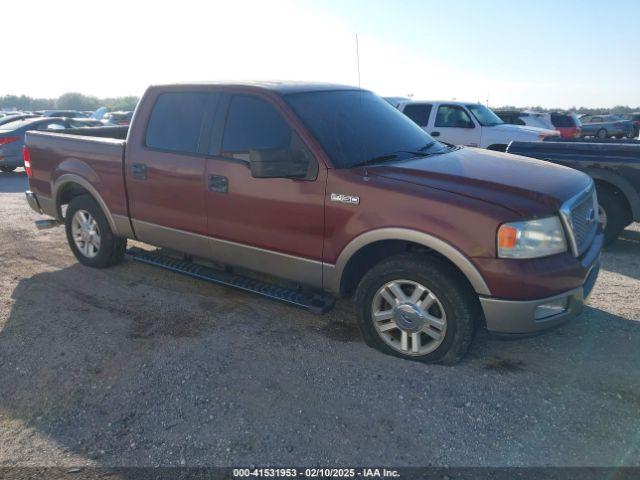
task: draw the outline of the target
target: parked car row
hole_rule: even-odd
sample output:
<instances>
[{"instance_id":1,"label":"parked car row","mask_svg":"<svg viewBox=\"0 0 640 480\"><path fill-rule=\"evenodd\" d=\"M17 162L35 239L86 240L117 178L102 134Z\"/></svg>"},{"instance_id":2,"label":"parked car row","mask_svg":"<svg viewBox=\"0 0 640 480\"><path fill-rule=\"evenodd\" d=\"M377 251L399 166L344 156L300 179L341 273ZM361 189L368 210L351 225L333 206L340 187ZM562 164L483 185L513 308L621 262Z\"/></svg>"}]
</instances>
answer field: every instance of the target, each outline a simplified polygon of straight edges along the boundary
<instances>
[{"instance_id":1,"label":"parked car row","mask_svg":"<svg viewBox=\"0 0 640 480\"><path fill-rule=\"evenodd\" d=\"M32 130L43 131L61 130L71 128L103 126L102 122L86 118L69 118L27 115L17 115L0 119L0 171L5 172L10 172L23 165L22 151L24 144L25 133ZM12 120L3 123L8 118Z\"/></svg>"},{"instance_id":2,"label":"parked car row","mask_svg":"<svg viewBox=\"0 0 640 480\"><path fill-rule=\"evenodd\" d=\"M557 130L562 138L576 138L580 137L582 132L580 120L576 114L567 114L555 112L548 113L529 111L507 110L496 110L495 112L505 123L517 125L526 125L548 129Z\"/></svg>"},{"instance_id":3,"label":"parked car row","mask_svg":"<svg viewBox=\"0 0 640 480\"><path fill-rule=\"evenodd\" d=\"M18 111L12 111L4 112L0 111L0 121L8 122L12 119L41 116L42 117L56 117L80 119L91 119L99 121L105 125L128 125L133 114L133 111L117 111L109 112L106 108L102 107L94 111L62 110L58 109L44 110L30 112Z\"/></svg>"},{"instance_id":4,"label":"parked car row","mask_svg":"<svg viewBox=\"0 0 640 480\"><path fill-rule=\"evenodd\" d=\"M490 150L505 151L510 141L541 141L546 137L560 135L555 129L536 126L507 124L486 106L477 103L445 101L415 101L389 96L386 100L406 115L432 137L449 144L486 148Z\"/></svg>"},{"instance_id":5,"label":"parked car row","mask_svg":"<svg viewBox=\"0 0 640 480\"><path fill-rule=\"evenodd\" d=\"M574 138L595 137L600 139L613 138L634 138L638 137L640 126L640 113L621 115L578 115L574 113L564 113L554 112L548 113L531 111L509 110L496 110L495 113L506 123L518 125L528 125L537 127L550 128L559 131L562 138Z\"/></svg>"}]
</instances>

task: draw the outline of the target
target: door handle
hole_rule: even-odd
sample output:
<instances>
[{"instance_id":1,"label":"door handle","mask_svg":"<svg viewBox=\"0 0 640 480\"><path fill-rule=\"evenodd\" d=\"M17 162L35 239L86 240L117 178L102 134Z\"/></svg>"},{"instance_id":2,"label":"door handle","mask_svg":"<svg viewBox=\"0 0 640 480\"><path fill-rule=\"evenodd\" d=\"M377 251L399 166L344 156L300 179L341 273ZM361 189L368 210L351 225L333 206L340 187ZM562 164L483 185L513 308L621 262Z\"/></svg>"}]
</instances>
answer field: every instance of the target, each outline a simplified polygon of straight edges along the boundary
<instances>
[{"instance_id":1,"label":"door handle","mask_svg":"<svg viewBox=\"0 0 640 480\"><path fill-rule=\"evenodd\" d=\"M434 131L429 134L433 137L438 137L440 136L440 132L438 131Z\"/></svg>"},{"instance_id":2,"label":"door handle","mask_svg":"<svg viewBox=\"0 0 640 480\"><path fill-rule=\"evenodd\" d=\"M131 169L133 178L139 180L147 180L147 166L143 164L137 163L133 163Z\"/></svg>"},{"instance_id":3,"label":"door handle","mask_svg":"<svg viewBox=\"0 0 640 480\"><path fill-rule=\"evenodd\" d=\"M221 193L228 193L228 181L227 177L216 175L208 175L208 189L211 191Z\"/></svg>"}]
</instances>

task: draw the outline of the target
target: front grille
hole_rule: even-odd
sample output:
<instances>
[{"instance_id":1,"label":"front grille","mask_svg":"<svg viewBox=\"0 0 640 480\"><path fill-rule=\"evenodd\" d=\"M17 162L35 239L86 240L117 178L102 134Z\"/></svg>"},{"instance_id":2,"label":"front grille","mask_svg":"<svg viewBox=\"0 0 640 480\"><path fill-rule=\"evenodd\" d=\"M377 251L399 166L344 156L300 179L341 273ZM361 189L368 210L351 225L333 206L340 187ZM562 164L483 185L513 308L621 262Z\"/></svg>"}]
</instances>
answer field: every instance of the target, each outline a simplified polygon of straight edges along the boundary
<instances>
[{"instance_id":1,"label":"front grille","mask_svg":"<svg viewBox=\"0 0 640 480\"><path fill-rule=\"evenodd\" d=\"M578 256L585 252L596 235L598 226L598 205L594 186L593 184L587 189L566 202L561 209L566 225L569 231L572 248L574 255Z\"/></svg>"}]
</instances>

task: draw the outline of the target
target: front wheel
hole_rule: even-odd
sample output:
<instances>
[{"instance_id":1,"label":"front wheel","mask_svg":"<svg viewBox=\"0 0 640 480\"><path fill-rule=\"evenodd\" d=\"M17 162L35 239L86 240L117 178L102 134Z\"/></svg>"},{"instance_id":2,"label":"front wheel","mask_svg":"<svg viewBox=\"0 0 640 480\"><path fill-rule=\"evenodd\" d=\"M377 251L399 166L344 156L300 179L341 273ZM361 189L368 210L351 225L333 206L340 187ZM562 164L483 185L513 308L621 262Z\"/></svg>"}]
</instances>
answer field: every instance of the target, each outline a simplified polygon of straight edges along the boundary
<instances>
[{"instance_id":1,"label":"front wheel","mask_svg":"<svg viewBox=\"0 0 640 480\"><path fill-rule=\"evenodd\" d=\"M119 263L123 259L126 249L126 239L114 236L107 219L101 208L93 198L87 195L81 195L72 199L66 211L65 223L67 238L71 249L78 261L84 265L96 268L104 268Z\"/></svg>"},{"instance_id":2,"label":"front wheel","mask_svg":"<svg viewBox=\"0 0 640 480\"><path fill-rule=\"evenodd\" d=\"M626 225L626 217L625 206L621 198L610 190L606 188L598 188L597 193L599 206L598 217L604 231L604 245L607 246L614 242L623 230Z\"/></svg>"},{"instance_id":3,"label":"front wheel","mask_svg":"<svg viewBox=\"0 0 640 480\"><path fill-rule=\"evenodd\" d=\"M604 139L608 138L608 134L606 130L604 129L599 129L596 134L596 137L599 139Z\"/></svg>"},{"instance_id":4,"label":"front wheel","mask_svg":"<svg viewBox=\"0 0 640 480\"><path fill-rule=\"evenodd\" d=\"M390 355L423 362L456 363L463 357L471 343L480 314L480 307L475 293L458 271L443 261L420 254L401 254L385 260L366 273L357 288L354 301L360 330L366 343L370 346Z\"/></svg>"}]
</instances>

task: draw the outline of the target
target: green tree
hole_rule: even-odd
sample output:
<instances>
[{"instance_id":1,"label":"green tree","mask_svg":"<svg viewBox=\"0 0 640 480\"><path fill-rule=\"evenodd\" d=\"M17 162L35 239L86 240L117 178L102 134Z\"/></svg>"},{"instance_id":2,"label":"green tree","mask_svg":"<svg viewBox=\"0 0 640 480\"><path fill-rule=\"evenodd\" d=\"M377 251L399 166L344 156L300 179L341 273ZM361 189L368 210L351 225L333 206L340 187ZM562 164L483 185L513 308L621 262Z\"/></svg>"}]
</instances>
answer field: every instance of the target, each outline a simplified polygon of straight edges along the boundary
<instances>
[{"instance_id":1,"label":"green tree","mask_svg":"<svg viewBox=\"0 0 640 480\"><path fill-rule=\"evenodd\" d=\"M100 102L98 98L93 96L89 96L79 93L72 92L61 95L56 102L56 108L61 109L86 110L95 110L100 106Z\"/></svg>"}]
</instances>

